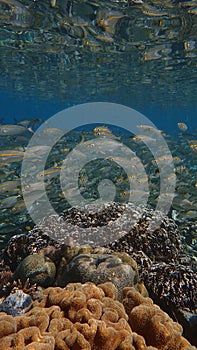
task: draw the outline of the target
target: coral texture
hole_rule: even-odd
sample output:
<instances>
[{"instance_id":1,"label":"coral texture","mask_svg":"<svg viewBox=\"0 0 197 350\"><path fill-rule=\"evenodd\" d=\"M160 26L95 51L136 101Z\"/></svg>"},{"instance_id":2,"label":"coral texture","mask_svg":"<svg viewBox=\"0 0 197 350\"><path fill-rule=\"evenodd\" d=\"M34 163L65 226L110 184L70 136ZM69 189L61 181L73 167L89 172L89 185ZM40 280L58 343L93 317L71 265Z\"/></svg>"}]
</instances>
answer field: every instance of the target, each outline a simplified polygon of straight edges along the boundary
<instances>
[{"instance_id":1,"label":"coral texture","mask_svg":"<svg viewBox=\"0 0 197 350\"><path fill-rule=\"evenodd\" d=\"M97 253L90 250L80 250L81 244L85 244L79 240L83 237L87 243L92 240L96 244L94 237L98 237L99 244L103 244L115 252L128 253L137 263L140 277L145 284L151 298L174 319L182 324L185 336L197 346L195 332L197 315L196 310L196 261L187 253L187 249L181 241L181 237L175 222L167 217L161 212L152 210L147 208L135 207L130 204L107 203L100 206L94 205L84 211L78 208L72 208L65 211L60 215L60 220L53 216L43 219L42 223L34 227L27 235L19 235L12 237L2 255L3 259L0 265L7 266L6 273L2 270L2 288L7 296L12 288L12 274L21 261L28 255L40 253L52 260L56 266L58 281L62 287L68 282L84 282L88 280L97 283L106 281L97 279L101 276L98 266L104 263L97 264L98 256L93 259L93 254ZM52 239L50 235L56 237L61 230L63 236L68 238L67 246ZM115 278L110 280L120 289L124 286L124 273L121 277L121 282L116 283ZM111 270L117 271L116 267L108 267L106 258L105 270L107 279ZM100 237L106 237L106 229L112 243L100 241ZM136 286L134 277L134 286L143 293L143 284ZM80 254L88 255L87 261L81 257L76 256ZM78 274L78 280L74 277L73 271ZM99 246L100 254L105 254ZM124 262L118 269L125 267ZM188 318L185 312L191 313ZM86 268L81 268L85 262ZM158 219L161 225L157 225ZM72 259L76 263L72 265ZM56 281L53 285L57 285Z\"/></svg>"},{"instance_id":2,"label":"coral texture","mask_svg":"<svg viewBox=\"0 0 197 350\"><path fill-rule=\"evenodd\" d=\"M152 345L159 349L168 349L172 350L179 349L189 349L189 344L187 340L182 337L182 329L181 325L174 321L164 312L160 309L158 305L153 304L153 300L149 298L145 298L141 295L133 288L128 287L124 289L124 295L123 304L127 313L129 317L129 323L133 331L134 331L143 336L145 340L147 345ZM191 349L195 349L195 347L190 347Z\"/></svg>"},{"instance_id":3,"label":"coral texture","mask_svg":"<svg viewBox=\"0 0 197 350\"><path fill-rule=\"evenodd\" d=\"M52 285L53 282L55 277L56 272L56 268L54 263L47 257L46 257L42 254L34 254L26 257L18 266L15 273L15 277L16 279L20 279L24 284L28 278L31 284L35 283L44 287L48 287L48 286Z\"/></svg>"},{"instance_id":4,"label":"coral texture","mask_svg":"<svg viewBox=\"0 0 197 350\"><path fill-rule=\"evenodd\" d=\"M158 306L154 305L150 298L145 298L132 287L125 288L123 292L124 296L123 304L117 301L117 288L110 282L98 285L89 282L84 284L78 283L70 283L65 288L55 287L50 287L44 290L41 295L39 300L35 301L33 308L22 316L9 316L4 313L0 313L0 349L3 350L15 349L20 350L46 350L92 350L135 350L194 350L195 348L190 345L187 340L182 337L182 327L178 324L172 321L169 316L162 311Z\"/></svg>"},{"instance_id":5,"label":"coral texture","mask_svg":"<svg viewBox=\"0 0 197 350\"><path fill-rule=\"evenodd\" d=\"M118 290L118 299L121 300L122 298L122 291L124 287L129 286L134 286L138 290L144 291L147 296L147 291L140 281L136 262L126 253L118 253L112 252L108 249L100 247L92 249L91 247L85 247L79 250L78 254L71 259L71 261L60 269L59 276L56 281L56 285L62 287L66 286L70 282L79 282L84 283L90 281L96 284L103 283L109 281L113 283Z\"/></svg>"}]
</instances>

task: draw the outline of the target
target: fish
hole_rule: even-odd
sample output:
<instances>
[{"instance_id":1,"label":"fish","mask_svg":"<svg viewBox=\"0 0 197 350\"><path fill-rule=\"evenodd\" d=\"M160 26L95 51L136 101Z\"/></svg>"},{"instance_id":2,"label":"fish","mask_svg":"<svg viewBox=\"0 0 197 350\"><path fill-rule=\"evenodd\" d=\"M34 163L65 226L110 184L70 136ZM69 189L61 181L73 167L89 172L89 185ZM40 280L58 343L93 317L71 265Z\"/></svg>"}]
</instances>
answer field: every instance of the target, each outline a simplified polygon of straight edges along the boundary
<instances>
[{"instance_id":1,"label":"fish","mask_svg":"<svg viewBox=\"0 0 197 350\"><path fill-rule=\"evenodd\" d=\"M35 126L37 124L41 122L41 119L40 118L36 118L34 119L26 120L16 121L16 124L22 126L26 128L30 128L31 126L31 128Z\"/></svg>"},{"instance_id":2,"label":"fish","mask_svg":"<svg viewBox=\"0 0 197 350\"><path fill-rule=\"evenodd\" d=\"M24 151L16 150L4 150L6 151L1 151L0 154L0 160L2 163L6 163L19 162L23 160L24 155Z\"/></svg>"},{"instance_id":3,"label":"fish","mask_svg":"<svg viewBox=\"0 0 197 350\"><path fill-rule=\"evenodd\" d=\"M43 182L37 182L33 183L27 184L23 187L23 192L27 195L29 194L30 195L34 193L35 192L40 192L44 193L44 189L45 189Z\"/></svg>"},{"instance_id":4,"label":"fish","mask_svg":"<svg viewBox=\"0 0 197 350\"><path fill-rule=\"evenodd\" d=\"M118 137L112 133L108 127L104 126L97 126L99 127L95 127L93 130L93 134L96 136L98 136L111 137L116 139L120 139L120 137Z\"/></svg>"},{"instance_id":5,"label":"fish","mask_svg":"<svg viewBox=\"0 0 197 350\"><path fill-rule=\"evenodd\" d=\"M147 143L145 142L149 143L147 144L151 143L155 144L157 140L156 139L146 135L137 135L133 137L132 140L136 142L141 142L139 143L143 142Z\"/></svg>"},{"instance_id":6,"label":"fish","mask_svg":"<svg viewBox=\"0 0 197 350\"><path fill-rule=\"evenodd\" d=\"M5 209L13 207L17 202L19 197L21 196L16 195L18 196L14 196L8 197L0 201L0 209Z\"/></svg>"},{"instance_id":7,"label":"fish","mask_svg":"<svg viewBox=\"0 0 197 350\"><path fill-rule=\"evenodd\" d=\"M164 11L164 9L159 9L153 6L149 5L145 3L144 4L144 5L142 9L143 14L148 16L159 17L164 16L168 16L168 12Z\"/></svg>"},{"instance_id":8,"label":"fish","mask_svg":"<svg viewBox=\"0 0 197 350\"><path fill-rule=\"evenodd\" d=\"M15 214L13 215L21 213L25 211L27 212L27 208L25 202L22 200L18 200L20 201L17 201L11 209L10 209L12 214Z\"/></svg>"},{"instance_id":9,"label":"fish","mask_svg":"<svg viewBox=\"0 0 197 350\"><path fill-rule=\"evenodd\" d=\"M30 132L32 132L32 130L21 125L13 125L10 124L6 125L0 125L0 136L11 136L16 135L23 134L29 131Z\"/></svg>"},{"instance_id":10,"label":"fish","mask_svg":"<svg viewBox=\"0 0 197 350\"><path fill-rule=\"evenodd\" d=\"M187 131L188 127L186 123L182 122L178 122L177 124L178 128L182 131Z\"/></svg>"},{"instance_id":11,"label":"fish","mask_svg":"<svg viewBox=\"0 0 197 350\"><path fill-rule=\"evenodd\" d=\"M157 164L159 162L164 162L164 164L173 164L173 159L171 155L169 155L165 154L161 156L156 158L151 161L153 164Z\"/></svg>"},{"instance_id":12,"label":"fish","mask_svg":"<svg viewBox=\"0 0 197 350\"><path fill-rule=\"evenodd\" d=\"M0 193L1 195L6 194L11 194L9 195L18 193L22 190L20 189L21 181L19 180L15 180L11 181L7 181L0 184Z\"/></svg>"},{"instance_id":13,"label":"fish","mask_svg":"<svg viewBox=\"0 0 197 350\"><path fill-rule=\"evenodd\" d=\"M113 10L109 10L104 9L106 10L101 10L97 11L97 16L96 21L98 26L104 29L107 33L111 34L115 34L115 27L118 21L122 18L127 17L122 12Z\"/></svg>"},{"instance_id":14,"label":"fish","mask_svg":"<svg viewBox=\"0 0 197 350\"><path fill-rule=\"evenodd\" d=\"M51 150L51 146L48 146L40 145L38 146L33 146L29 148L25 148L25 158L29 157L27 158L41 157L45 155Z\"/></svg>"},{"instance_id":15,"label":"fish","mask_svg":"<svg viewBox=\"0 0 197 350\"><path fill-rule=\"evenodd\" d=\"M61 167L52 167L54 168L50 168L43 170L45 171L39 172L36 176L36 177L38 180L42 179L46 177L48 179L52 179L59 176L60 175Z\"/></svg>"},{"instance_id":16,"label":"fish","mask_svg":"<svg viewBox=\"0 0 197 350\"><path fill-rule=\"evenodd\" d=\"M184 212L184 216L182 213L184 219L195 219L196 221L197 217L197 211L195 210L190 210L186 212Z\"/></svg>"},{"instance_id":17,"label":"fish","mask_svg":"<svg viewBox=\"0 0 197 350\"><path fill-rule=\"evenodd\" d=\"M52 128L46 128L41 131L43 134L47 135L51 136L49 135L54 135L54 134L58 136L62 136L63 132L65 133L68 131L64 131L60 129L51 127Z\"/></svg>"},{"instance_id":18,"label":"fish","mask_svg":"<svg viewBox=\"0 0 197 350\"><path fill-rule=\"evenodd\" d=\"M190 147L193 151L197 151L197 142L195 143L190 143Z\"/></svg>"},{"instance_id":19,"label":"fish","mask_svg":"<svg viewBox=\"0 0 197 350\"><path fill-rule=\"evenodd\" d=\"M143 132L147 132L151 133L150 132L154 134L154 133L163 134L164 132L165 131L156 128L150 125L140 124L135 126L140 130L145 131Z\"/></svg>"}]
</instances>

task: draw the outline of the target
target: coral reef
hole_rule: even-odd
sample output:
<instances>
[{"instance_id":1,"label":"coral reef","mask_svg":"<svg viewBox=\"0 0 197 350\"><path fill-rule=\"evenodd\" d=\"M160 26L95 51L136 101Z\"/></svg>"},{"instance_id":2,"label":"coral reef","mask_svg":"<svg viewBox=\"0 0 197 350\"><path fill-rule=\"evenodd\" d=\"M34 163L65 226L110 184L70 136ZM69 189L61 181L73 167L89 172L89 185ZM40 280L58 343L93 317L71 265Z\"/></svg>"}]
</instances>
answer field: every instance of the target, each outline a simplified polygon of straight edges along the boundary
<instances>
[{"instance_id":1,"label":"coral reef","mask_svg":"<svg viewBox=\"0 0 197 350\"><path fill-rule=\"evenodd\" d=\"M33 229L44 233L57 240L61 243L72 244L80 246L86 244L94 247L99 246L105 246L124 236L128 233L134 224L146 213L151 216L154 211L141 207L137 207L130 203L128 204L108 203L92 204L83 208L73 207L62 212L60 216L56 215L52 215L48 217L43 218L42 222ZM156 214L158 218L160 213ZM146 215L144 219L145 221Z\"/></svg>"},{"instance_id":2,"label":"coral reef","mask_svg":"<svg viewBox=\"0 0 197 350\"><path fill-rule=\"evenodd\" d=\"M30 284L37 284L44 287L47 287L53 284L56 272L56 267L54 263L47 257L42 254L34 254L26 257L18 266L16 270L14 275L15 279L20 279L24 284L28 278Z\"/></svg>"},{"instance_id":3,"label":"coral reef","mask_svg":"<svg viewBox=\"0 0 197 350\"><path fill-rule=\"evenodd\" d=\"M90 281L96 284L105 283L103 282L111 281L115 285L118 290L118 297L121 301L122 297L122 291L124 287L129 286L135 286L137 290L140 290L147 295L147 291L140 281L138 272L137 265L133 259L129 255L125 253L112 253L109 249L101 248L96 248L92 249L87 247L79 250L78 254L73 257L70 262L60 269L59 276L57 279L55 284L62 287L66 286L70 282L79 282L84 283Z\"/></svg>"},{"instance_id":4,"label":"coral reef","mask_svg":"<svg viewBox=\"0 0 197 350\"><path fill-rule=\"evenodd\" d=\"M133 288L124 288L124 294L125 298L123 300L123 304L127 313L129 317L129 323L133 331L134 331L141 335L145 338L146 343L160 349L189 349L189 345L185 338L182 337L182 327L177 323L172 321L172 319L157 306L153 302L150 298L145 298L141 295Z\"/></svg>"},{"instance_id":5,"label":"coral reef","mask_svg":"<svg viewBox=\"0 0 197 350\"><path fill-rule=\"evenodd\" d=\"M125 251L130 254L136 253L141 251L149 257L153 261L161 261L168 262L176 259L180 251L181 245L181 238L177 226L173 220L166 217L163 213L158 211L154 211L146 209L142 213L140 219L136 222L134 226L130 226L130 227L126 235L125 235L108 246L115 250ZM128 226L130 221L128 216L127 221ZM132 215L132 211L130 211L130 215ZM158 228L157 225L158 221L159 223Z\"/></svg>"},{"instance_id":6,"label":"coral reef","mask_svg":"<svg viewBox=\"0 0 197 350\"><path fill-rule=\"evenodd\" d=\"M154 264L148 268L146 272L142 272L143 279L148 289L151 296L153 296L162 303L162 300L165 299L168 304L169 308L173 305L177 305L177 308L182 308L191 311L195 311L196 307L197 285L197 280L195 275L192 269L183 265L179 264L174 264L170 263L168 264L162 263L164 264Z\"/></svg>"},{"instance_id":7,"label":"coral reef","mask_svg":"<svg viewBox=\"0 0 197 350\"><path fill-rule=\"evenodd\" d=\"M53 285L63 286L70 282L83 282L90 281L98 283L110 280L119 288L118 297L120 301L123 288L126 284L125 279L145 296L147 291L139 279L145 284L151 298L176 321L177 320L183 325L184 333L193 344L195 344L196 310L196 263L192 257L188 256L175 222L157 211L135 207L130 204L105 203L100 206L94 205L83 210L76 208L69 209L62 213L59 220L54 216L45 218L41 224L36 226L26 235L18 235L10 239L7 247L2 253L1 265L6 267L6 273L5 280L1 282L4 290L8 295L11 289L12 273L26 256L38 253L50 258L56 266L57 273ZM95 248L88 246L81 246L78 237L95 242L94 238L106 237L106 230L112 241L116 237L113 243L106 242L107 251L102 247ZM56 241L49 236L61 231L67 238L67 245ZM124 252L137 262L137 267L131 264L128 257L124 260L123 256ZM153 226L160 220L160 227ZM189 317L185 316L187 312L191 313ZM89 232L84 237L83 231ZM24 280L29 276L25 274Z\"/></svg>"},{"instance_id":8,"label":"coral reef","mask_svg":"<svg viewBox=\"0 0 197 350\"><path fill-rule=\"evenodd\" d=\"M84 284L78 283L70 283L65 288L55 287L49 287L42 292L40 299L34 302L33 308L22 316L9 316L4 313L0 313L0 346L1 350L17 349L19 350L40 349L73 350L77 349L86 350L106 350L106 349L119 350L195 350L183 336L182 338L182 327L174 321L157 306L153 304L152 299L144 297L132 287L128 287L123 290L124 299L122 304L116 298L118 293L116 287L110 282L98 285L98 286L90 282Z\"/></svg>"},{"instance_id":9,"label":"coral reef","mask_svg":"<svg viewBox=\"0 0 197 350\"><path fill-rule=\"evenodd\" d=\"M121 252L127 252L137 263L140 277L145 285L151 298L166 312L175 320L181 323L183 327L184 334L192 344L197 345L195 331L196 327L197 307L197 297L196 288L197 284L196 269L196 262L192 257L185 254L185 249L184 245L180 243L180 238L175 223L168 219L162 221L161 228L151 232L147 232L147 224L140 221L124 237L109 245L111 249ZM191 312L191 317L185 319L185 311ZM169 227L164 231L164 224ZM173 238L173 232L175 232L175 238ZM156 231L158 235L157 239ZM146 242L146 236L148 237Z\"/></svg>"},{"instance_id":10,"label":"coral reef","mask_svg":"<svg viewBox=\"0 0 197 350\"><path fill-rule=\"evenodd\" d=\"M21 280L23 287L27 279L30 286L34 284L45 287L52 286L59 286L63 287L70 282L80 282L84 283L90 281L96 284L109 281L113 282L118 289L119 299L121 299L122 290L126 286L134 286L145 295L148 295L145 287L141 282L139 277L137 264L127 253L115 252L108 248L100 247L94 248L90 246L86 245L79 247L71 247L64 245L60 249L49 245L41 249L39 253L35 253L24 258L18 265L14 274L15 281ZM16 238L17 242L21 240L18 235ZM48 257L49 255L54 261L54 262ZM59 254L56 260L57 251ZM13 238L11 244L13 246ZM11 267L12 265L12 258L11 260Z\"/></svg>"},{"instance_id":11,"label":"coral reef","mask_svg":"<svg viewBox=\"0 0 197 350\"><path fill-rule=\"evenodd\" d=\"M61 247L60 243L54 240L48 235L35 228L26 235L24 234L19 234L12 237L9 241L6 248L2 250L1 254L1 258L4 265L9 266L9 267L13 273L19 264L26 256L38 253L43 249L47 248L49 252L49 247L51 247L50 253L44 255L49 256L53 260L58 260L59 255L59 251L61 251Z\"/></svg>"}]
</instances>

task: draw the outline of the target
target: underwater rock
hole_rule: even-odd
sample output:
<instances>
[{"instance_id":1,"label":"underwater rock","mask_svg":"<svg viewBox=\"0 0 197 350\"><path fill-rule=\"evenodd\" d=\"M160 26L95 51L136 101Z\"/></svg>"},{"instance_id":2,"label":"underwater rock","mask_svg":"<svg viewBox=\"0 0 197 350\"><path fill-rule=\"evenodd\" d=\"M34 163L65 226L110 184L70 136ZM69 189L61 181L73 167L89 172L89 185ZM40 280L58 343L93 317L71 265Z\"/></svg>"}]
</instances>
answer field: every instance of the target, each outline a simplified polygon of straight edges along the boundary
<instances>
[{"instance_id":1,"label":"underwater rock","mask_svg":"<svg viewBox=\"0 0 197 350\"><path fill-rule=\"evenodd\" d=\"M184 331L184 335L193 345L197 346L196 336L197 322L197 313L194 314L194 313L186 311L187 310L179 310L179 312L177 314L177 318L178 322L182 325Z\"/></svg>"},{"instance_id":2,"label":"underwater rock","mask_svg":"<svg viewBox=\"0 0 197 350\"><path fill-rule=\"evenodd\" d=\"M20 290L19 290L14 293L11 294L5 299L3 301L0 305L0 311L8 314L14 316L18 315L23 314L29 310L32 306L32 301L31 297L27 294Z\"/></svg>"},{"instance_id":3,"label":"underwater rock","mask_svg":"<svg viewBox=\"0 0 197 350\"><path fill-rule=\"evenodd\" d=\"M55 277L56 272L56 268L54 263L48 258L41 254L35 254L27 256L22 262L21 262L17 268L14 277L16 279L17 279L21 280L23 284L27 281L28 278L30 284L36 284L45 287L51 286L53 282Z\"/></svg>"}]
</instances>

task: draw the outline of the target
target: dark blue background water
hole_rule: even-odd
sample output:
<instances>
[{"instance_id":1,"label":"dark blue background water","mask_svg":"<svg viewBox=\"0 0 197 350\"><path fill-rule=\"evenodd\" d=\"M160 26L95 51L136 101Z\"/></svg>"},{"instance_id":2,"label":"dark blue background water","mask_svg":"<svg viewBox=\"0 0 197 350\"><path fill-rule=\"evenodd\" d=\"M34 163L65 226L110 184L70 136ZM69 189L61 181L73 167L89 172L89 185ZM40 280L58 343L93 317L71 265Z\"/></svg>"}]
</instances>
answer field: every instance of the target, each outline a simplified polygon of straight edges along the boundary
<instances>
[{"instance_id":1,"label":"dark blue background water","mask_svg":"<svg viewBox=\"0 0 197 350\"><path fill-rule=\"evenodd\" d=\"M136 103L133 95L132 98L132 102L125 98L124 90L122 90L120 95L112 97L102 96L97 96L90 99L84 95L83 102L91 102L95 101L99 102L103 101L124 104L139 111L152 121L156 126L157 128L161 129L170 134L176 134L180 132L177 126L177 122L183 122L187 124L188 128L188 132L194 132L197 127L197 106L194 95L194 104L191 103L191 95L187 106L178 106L175 101L173 107L171 104L160 107L156 105L154 108L152 105L140 103ZM81 101L75 98L73 93L73 101L67 102L58 101L58 99L40 99L38 92L34 91L32 96L25 96L24 93L15 93L12 91L1 91L0 100L1 109L0 112L0 118L3 124L12 123L25 119L33 119L39 117L41 121L45 121L56 113L75 104L81 103ZM186 105L188 101L184 101Z\"/></svg>"}]
</instances>

